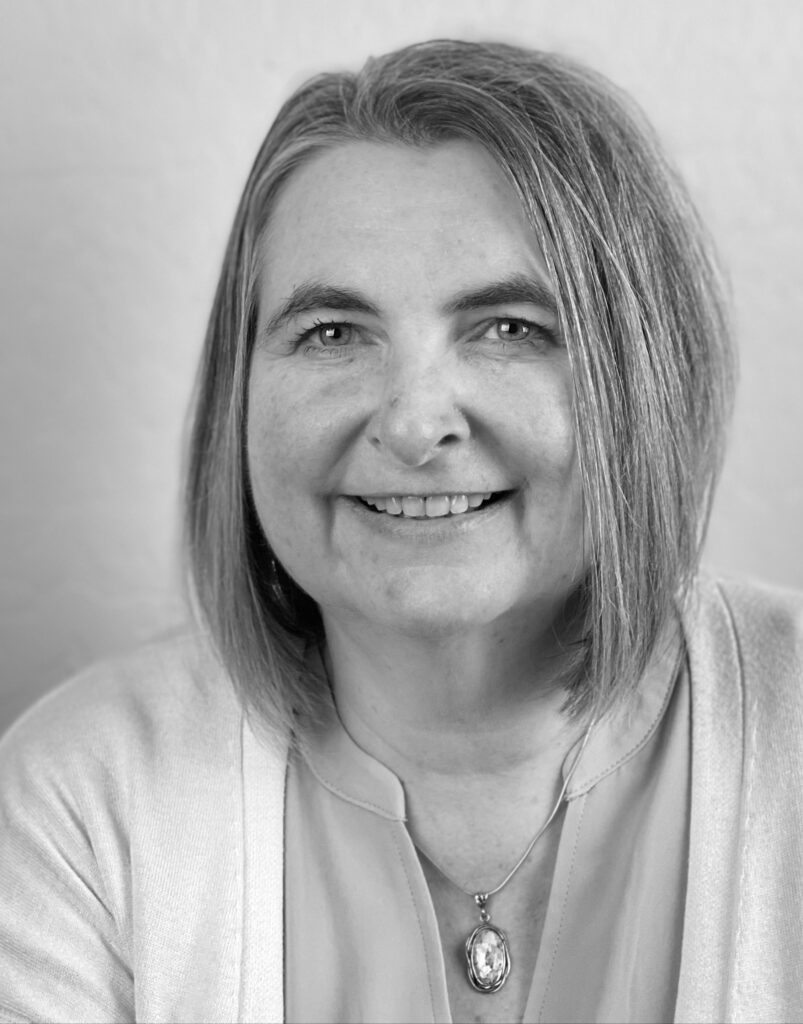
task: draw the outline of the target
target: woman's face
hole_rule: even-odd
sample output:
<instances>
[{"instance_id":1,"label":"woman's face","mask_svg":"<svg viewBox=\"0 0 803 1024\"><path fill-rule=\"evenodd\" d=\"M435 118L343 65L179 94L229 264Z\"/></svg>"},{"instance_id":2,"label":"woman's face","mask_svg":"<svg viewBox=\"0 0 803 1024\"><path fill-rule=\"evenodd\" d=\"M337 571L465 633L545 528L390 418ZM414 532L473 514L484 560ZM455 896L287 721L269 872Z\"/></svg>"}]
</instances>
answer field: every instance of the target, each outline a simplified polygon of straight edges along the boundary
<instances>
[{"instance_id":1,"label":"woman's face","mask_svg":"<svg viewBox=\"0 0 803 1024\"><path fill-rule=\"evenodd\" d=\"M255 505L270 546L292 577L319 603L325 620L356 620L413 634L439 635L533 615L552 617L583 573L582 502L573 429L570 371L539 246L516 195L491 158L476 144L454 141L427 148L354 142L323 152L294 173L278 198L267 232L259 291L258 332L250 368L247 431L248 462Z\"/></svg>"}]
</instances>

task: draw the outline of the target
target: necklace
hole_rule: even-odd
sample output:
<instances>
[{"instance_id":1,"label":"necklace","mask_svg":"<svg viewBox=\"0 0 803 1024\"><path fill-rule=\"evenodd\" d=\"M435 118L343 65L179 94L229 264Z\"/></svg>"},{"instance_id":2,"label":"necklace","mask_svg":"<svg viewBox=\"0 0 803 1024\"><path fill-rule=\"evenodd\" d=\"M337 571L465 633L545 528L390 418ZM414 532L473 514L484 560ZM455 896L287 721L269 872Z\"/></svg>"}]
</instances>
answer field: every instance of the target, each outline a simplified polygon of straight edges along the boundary
<instances>
[{"instance_id":1,"label":"necklace","mask_svg":"<svg viewBox=\"0 0 803 1024\"><path fill-rule=\"evenodd\" d=\"M596 720L593 719L586 730L579 749L566 776L555 804L547 818L530 841L518 860L502 881L495 887L485 892L473 892L458 884L429 854L422 850L429 861L448 882L473 899L479 911L480 922L465 939L465 951L468 980L476 991L488 994L499 991L508 977L512 962L508 938L503 930L493 924L487 906L488 899L497 894L508 884L525 862L538 841L548 828L560 809L573 776L587 744Z\"/></svg>"}]
</instances>

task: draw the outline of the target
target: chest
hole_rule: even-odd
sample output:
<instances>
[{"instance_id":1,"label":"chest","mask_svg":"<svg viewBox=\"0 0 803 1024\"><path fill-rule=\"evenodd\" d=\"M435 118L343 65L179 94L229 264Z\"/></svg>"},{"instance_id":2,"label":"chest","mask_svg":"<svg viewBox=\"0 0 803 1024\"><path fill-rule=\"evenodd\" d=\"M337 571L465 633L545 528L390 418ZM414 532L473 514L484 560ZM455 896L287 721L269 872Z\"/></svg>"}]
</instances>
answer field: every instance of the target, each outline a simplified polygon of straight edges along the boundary
<instances>
[{"instance_id":1,"label":"chest","mask_svg":"<svg viewBox=\"0 0 803 1024\"><path fill-rule=\"evenodd\" d=\"M529 997L548 907L555 861L559 844L559 829L543 837L538 847L500 892L488 899L487 908L491 923L504 934L510 961L510 970L502 986L495 993L478 992L470 983L467 969L466 940L480 923L479 910L473 899L447 880L426 858L422 857L422 865L429 889L437 921L452 1019L471 1022L522 1021Z\"/></svg>"},{"instance_id":2,"label":"chest","mask_svg":"<svg viewBox=\"0 0 803 1024\"><path fill-rule=\"evenodd\" d=\"M649 776L632 763L604 777L588 794L572 799L541 839L518 872L488 904L492 922L508 935L513 966L503 988L491 995L474 992L466 976L464 941L480 921L473 899L445 880L417 852L410 835L420 836L402 820L374 812L383 795L368 765L359 764L360 800L345 800L343 772L330 772L338 786L328 787L303 763L289 772L286 799L285 897L284 906L286 1020L290 1021L366 1019L485 1021L542 1020L673 1020L684 923L685 866L688 862L688 784L685 734L680 734L676 765L673 748L651 758ZM490 887L502 880L527 842L527 834L511 837L510 822L495 820L491 833L448 834L442 846L430 845L434 856L474 857L474 863L443 864L458 879L487 878ZM443 822L442 813L426 818Z\"/></svg>"}]
</instances>

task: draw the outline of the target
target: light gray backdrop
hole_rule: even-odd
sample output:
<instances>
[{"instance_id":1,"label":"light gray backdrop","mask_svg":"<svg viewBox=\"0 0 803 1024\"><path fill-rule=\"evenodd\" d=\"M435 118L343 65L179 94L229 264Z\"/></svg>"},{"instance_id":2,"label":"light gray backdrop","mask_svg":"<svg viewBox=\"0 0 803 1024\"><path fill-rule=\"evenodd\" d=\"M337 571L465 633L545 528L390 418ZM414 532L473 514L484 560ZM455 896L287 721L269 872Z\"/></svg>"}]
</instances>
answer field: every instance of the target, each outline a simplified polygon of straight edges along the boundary
<instances>
[{"instance_id":1,"label":"light gray backdrop","mask_svg":"<svg viewBox=\"0 0 803 1024\"><path fill-rule=\"evenodd\" d=\"M0 555L0 729L40 693L88 661L140 642L182 619L176 552L179 457L184 414L216 274L236 200L257 145L284 95L313 71L358 66L367 55L432 36L491 37L565 51L596 66L634 94L652 117L689 182L731 269L744 372L732 446L707 553L714 566L789 585L803 586L803 477L800 448L803 431L803 293L800 276L803 248L803 2L775 0L553 0L341 0L270 2L219 0L0 0Z\"/></svg>"}]
</instances>

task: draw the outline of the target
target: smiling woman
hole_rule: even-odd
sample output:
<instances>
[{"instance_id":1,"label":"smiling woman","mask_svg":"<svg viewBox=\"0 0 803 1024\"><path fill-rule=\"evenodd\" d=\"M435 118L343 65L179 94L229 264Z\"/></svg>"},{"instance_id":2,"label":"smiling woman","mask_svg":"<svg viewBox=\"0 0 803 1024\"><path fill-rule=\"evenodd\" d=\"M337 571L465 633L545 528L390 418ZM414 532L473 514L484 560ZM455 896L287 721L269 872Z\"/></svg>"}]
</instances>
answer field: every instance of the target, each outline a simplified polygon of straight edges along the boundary
<instances>
[{"instance_id":1,"label":"smiling woman","mask_svg":"<svg viewBox=\"0 0 803 1024\"><path fill-rule=\"evenodd\" d=\"M502 624L521 615L552 622L583 573L582 501L574 440L570 370L537 240L512 187L484 150L475 144L450 140L425 149L357 141L320 154L295 173L273 208L260 272L257 337L250 365L247 426L248 472L256 514L272 552L300 588L314 596L328 633L370 621L407 633L435 634Z\"/></svg>"},{"instance_id":2,"label":"smiling woman","mask_svg":"<svg viewBox=\"0 0 803 1024\"><path fill-rule=\"evenodd\" d=\"M714 259L687 195L633 106L597 75L556 56L500 45L436 41L371 60L359 74L320 75L284 105L257 156L235 219L211 315L197 389L187 475L187 549L200 631L76 679L39 706L3 741L0 795L0 1020L793 1020L803 1013L799 779L803 706L800 598L701 578L697 569L731 401L732 359ZM34 923L43 904L52 917L45 934Z\"/></svg>"}]
</instances>

